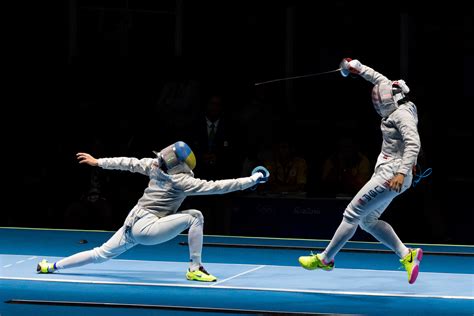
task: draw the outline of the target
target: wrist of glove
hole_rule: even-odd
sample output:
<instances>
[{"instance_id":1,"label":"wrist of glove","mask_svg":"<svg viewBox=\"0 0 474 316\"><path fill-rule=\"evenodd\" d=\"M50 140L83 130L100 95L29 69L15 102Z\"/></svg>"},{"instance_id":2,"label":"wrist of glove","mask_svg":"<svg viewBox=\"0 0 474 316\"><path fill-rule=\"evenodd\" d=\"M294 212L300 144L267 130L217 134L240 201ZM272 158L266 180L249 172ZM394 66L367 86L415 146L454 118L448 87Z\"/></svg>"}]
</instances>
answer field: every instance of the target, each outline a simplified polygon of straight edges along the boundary
<instances>
[{"instance_id":1,"label":"wrist of glove","mask_svg":"<svg viewBox=\"0 0 474 316\"><path fill-rule=\"evenodd\" d=\"M340 71L342 75L342 76L346 77L350 74L360 74L363 70L363 65L357 59L353 60L350 58L345 58L341 61L340 66Z\"/></svg>"},{"instance_id":2,"label":"wrist of glove","mask_svg":"<svg viewBox=\"0 0 474 316\"><path fill-rule=\"evenodd\" d=\"M260 182L260 180L265 176L262 173L258 172L256 173L251 175L250 178L254 181L258 183Z\"/></svg>"},{"instance_id":3,"label":"wrist of glove","mask_svg":"<svg viewBox=\"0 0 474 316\"><path fill-rule=\"evenodd\" d=\"M263 183L267 182L270 175L269 171L264 167L263 166L259 166L253 169L251 177L252 179L253 180L258 183Z\"/></svg>"}]
</instances>

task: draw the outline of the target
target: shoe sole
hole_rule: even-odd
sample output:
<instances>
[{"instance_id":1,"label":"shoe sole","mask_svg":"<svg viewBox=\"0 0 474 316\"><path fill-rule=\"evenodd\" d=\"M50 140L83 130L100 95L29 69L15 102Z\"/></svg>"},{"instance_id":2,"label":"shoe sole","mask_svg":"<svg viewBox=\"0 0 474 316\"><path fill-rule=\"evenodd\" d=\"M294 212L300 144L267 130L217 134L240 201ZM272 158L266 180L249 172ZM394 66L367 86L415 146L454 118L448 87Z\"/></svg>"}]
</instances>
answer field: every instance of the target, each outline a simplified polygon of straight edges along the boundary
<instances>
[{"instance_id":1,"label":"shoe sole","mask_svg":"<svg viewBox=\"0 0 474 316\"><path fill-rule=\"evenodd\" d=\"M415 267L412 272L411 277L409 281L409 284L413 284L416 280L419 273L419 265L422 259L423 255L423 250L421 249L419 249L417 256L415 259Z\"/></svg>"},{"instance_id":2,"label":"shoe sole","mask_svg":"<svg viewBox=\"0 0 474 316\"><path fill-rule=\"evenodd\" d=\"M217 280L217 278L213 280L204 280L196 278L190 277L187 275L186 274L186 279L190 281L206 282L216 282Z\"/></svg>"},{"instance_id":3,"label":"shoe sole","mask_svg":"<svg viewBox=\"0 0 474 316\"><path fill-rule=\"evenodd\" d=\"M218 279L210 280L204 280L194 279L188 278L186 279L190 281L205 282L216 282L217 280Z\"/></svg>"}]
</instances>

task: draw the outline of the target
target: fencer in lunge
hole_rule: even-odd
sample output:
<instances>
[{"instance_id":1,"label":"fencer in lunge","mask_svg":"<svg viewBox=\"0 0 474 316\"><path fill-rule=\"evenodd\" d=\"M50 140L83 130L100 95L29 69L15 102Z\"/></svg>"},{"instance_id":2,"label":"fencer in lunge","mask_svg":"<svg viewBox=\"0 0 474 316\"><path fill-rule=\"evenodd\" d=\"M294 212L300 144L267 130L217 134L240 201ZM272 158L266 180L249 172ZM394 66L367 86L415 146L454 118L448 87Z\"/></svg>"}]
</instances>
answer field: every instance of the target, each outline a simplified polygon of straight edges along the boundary
<instances>
[{"instance_id":1,"label":"fencer in lunge","mask_svg":"<svg viewBox=\"0 0 474 316\"><path fill-rule=\"evenodd\" d=\"M378 219L395 197L407 190L411 185L413 178L413 170L416 165L421 145L417 126L418 120L417 109L414 103L408 100L407 94L410 90L403 80L393 81L357 60L346 58L341 63L341 73L345 78L350 74L357 74L374 85L372 92L372 100L376 111L381 117L381 129L383 140L380 153L378 157L372 177L359 191L347 206L343 214L343 218L332 239L322 253L299 257L299 262L302 267L311 270L319 268L328 271L334 268L334 257L354 234L358 226L372 235L383 244L392 250L400 257L400 261L408 273L408 281L411 285L416 281L419 270L419 265L423 255L422 249L409 249L402 242L389 223ZM407 220L407 225L416 225Z\"/></svg>"},{"instance_id":2,"label":"fencer in lunge","mask_svg":"<svg viewBox=\"0 0 474 316\"><path fill-rule=\"evenodd\" d=\"M190 147L183 142L177 142L156 153L156 158L146 158L142 159L122 157L97 159L87 153L78 153L77 158L80 163L107 169L114 169L140 173L149 176L150 181L142 196L126 218L122 227L107 241L99 247L90 250L77 253L53 263L43 259L37 266L37 273L52 273L58 270L77 267L92 263L100 263L116 257L136 245L155 245L168 241L189 228L188 237L190 260L189 268L186 273L186 279L207 282L217 281L216 277L206 271L202 264L201 257L203 242L203 229L204 219L202 213L197 209L178 210L185 198L191 195L206 195L223 194L246 189L267 181L269 177L268 171L263 167L258 167L254 169L251 176L234 179L211 181L202 180L194 177L193 170L196 164L196 159Z\"/></svg>"}]
</instances>

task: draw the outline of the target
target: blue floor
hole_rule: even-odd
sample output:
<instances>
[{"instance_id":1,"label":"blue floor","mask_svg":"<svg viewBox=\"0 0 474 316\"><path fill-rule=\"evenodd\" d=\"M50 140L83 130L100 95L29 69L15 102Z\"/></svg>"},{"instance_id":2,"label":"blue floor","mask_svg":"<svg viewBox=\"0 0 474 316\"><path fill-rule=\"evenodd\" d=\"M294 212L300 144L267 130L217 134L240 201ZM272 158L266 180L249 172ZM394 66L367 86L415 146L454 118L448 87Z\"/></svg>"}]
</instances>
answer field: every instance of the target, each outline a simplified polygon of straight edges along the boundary
<instances>
[{"instance_id":1,"label":"blue floor","mask_svg":"<svg viewBox=\"0 0 474 316\"><path fill-rule=\"evenodd\" d=\"M113 232L68 231L0 228L0 315L84 314L95 315L168 315L195 314L204 315L278 313L393 315L474 315L474 246L421 245L426 252L416 284L408 284L405 270L400 270L398 259L393 253L340 252L337 257L335 270L331 272L305 270L298 266L297 257L306 254L307 250L242 248L220 246L204 247L203 256L206 268L219 278L215 283L188 282L184 276L187 267L188 249L182 243L187 241L185 234L161 245L136 247L117 258L104 263L65 270L52 274L37 274L35 270L37 262L44 258L52 261L100 245L111 236ZM328 241L211 236L205 236L205 243L308 247L323 247ZM104 307L65 306L28 304L11 304L20 300L47 301L97 302L120 305ZM347 249L385 249L381 244L348 242ZM135 308L133 304L144 304L150 308Z\"/></svg>"}]
</instances>

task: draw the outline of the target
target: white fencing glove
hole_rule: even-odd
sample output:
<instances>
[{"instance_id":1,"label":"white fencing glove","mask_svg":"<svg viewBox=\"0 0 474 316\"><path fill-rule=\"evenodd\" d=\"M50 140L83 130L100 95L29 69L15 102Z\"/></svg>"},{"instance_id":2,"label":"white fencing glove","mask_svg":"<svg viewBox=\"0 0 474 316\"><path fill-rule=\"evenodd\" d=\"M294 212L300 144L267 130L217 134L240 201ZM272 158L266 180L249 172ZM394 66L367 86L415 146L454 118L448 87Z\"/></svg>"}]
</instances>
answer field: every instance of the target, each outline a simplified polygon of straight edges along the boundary
<instances>
[{"instance_id":1,"label":"white fencing glove","mask_svg":"<svg viewBox=\"0 0 474 316\"><path fill-rule=\"evenodd\" d=\"M256 182L256 184L252 187L249 189L254 190L256 189L258 184L267 182L270 176L270 172L264 167L262 166L258 166L252 170L252 173L250 177L252 180Z\"/></svg>"},{"instance_id":2,"label":"white fencing glove","mask_svg":"<svg viewBox=\"0 0 474 316\"><path fill-rule=\"evenodd\" d=\"M409 93L410 89L409 88L406 84L404 80L399 80L394 82L393 83L393 84L399 86L403 93L405 94Z\"/></svg>"},{"instance_id":3,"label":"white fencing glove","mask_svg":"<svg viewBox=\"0 0 474 316\"><path fill-rule=\"evenodd\" d=\"M262 166L258 166L253 169L251 175L252 173L251 178L258 183L263 183L267 182L270 176L270 172L264 167Z\"/></svg>"},{"instance_id":4,"label":"white fencing glove","mask_svg":"<svg viewBox=\"0 0 474 316\"><path fill-rule=\"evenodd\" d=\"M343 76L346 77L351 73L354 74L359 74L361 73L363 69L363 65L357 60L353 60L350 58L345 58L341 61L340 66L341 70L340 71Z\"/></svg>"},{"instance_id":5,"label":"white fencing glove","mask_svg":"<svg viewBox=\"0 0 474 316\"><path fill-rule=\"evenodd\" d=\"M351 73L355 74L359 74L361 73L363 69L363 65L356 59L355 60L351 60L348 64L348 69Z\"/></svg>"},{"instance_id":6,"label":"white fencing glove","mask_svg":"<svg viewBox=\"0 0 474 316\"><path fill-rule=\"evenodd\" d=\"M340 72L343 77L347 77L350 73L349 68L349 62L353 59L349 58L344 58L341 62L339 66L340 66Z\"/></svg>"}]
</instances>

